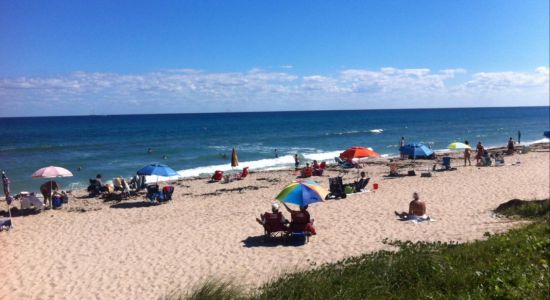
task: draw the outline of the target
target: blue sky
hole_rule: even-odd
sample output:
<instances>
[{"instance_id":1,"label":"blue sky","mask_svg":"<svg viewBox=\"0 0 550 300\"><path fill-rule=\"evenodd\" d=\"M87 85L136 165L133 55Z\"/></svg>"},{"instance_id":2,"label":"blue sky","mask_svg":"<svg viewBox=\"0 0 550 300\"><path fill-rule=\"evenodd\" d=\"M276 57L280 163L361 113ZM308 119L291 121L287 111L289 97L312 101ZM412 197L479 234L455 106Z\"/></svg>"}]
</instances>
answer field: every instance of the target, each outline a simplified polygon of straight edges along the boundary
<instances>
[{"instance_id":1,"label":"blue sky","mask_svg":"<svg viewBox=\"0 0 550 300\"><path fill-rule=\"evenodd\" d=\"M111 113L140 113L315 109L335 109L343 105L365 108L548 105L549 25L549 0L499 1L85 1L0 1L0 100L4 104L0 116Z\"/></svg>"}]
</instances>

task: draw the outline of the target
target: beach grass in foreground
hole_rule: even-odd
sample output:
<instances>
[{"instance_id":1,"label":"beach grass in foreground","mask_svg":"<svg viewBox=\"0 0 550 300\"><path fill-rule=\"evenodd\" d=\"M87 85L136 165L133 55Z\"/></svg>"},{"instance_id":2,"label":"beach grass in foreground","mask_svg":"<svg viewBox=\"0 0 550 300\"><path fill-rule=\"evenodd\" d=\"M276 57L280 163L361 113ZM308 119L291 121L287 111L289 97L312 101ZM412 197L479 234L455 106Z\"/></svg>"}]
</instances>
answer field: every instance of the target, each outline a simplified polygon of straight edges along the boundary
<instances>
[{"instance_id":1,"label":"beach grass in foreground","mask_svg":"<svg viewBox=\"0 0 550 300\"><path fill-rule=\"evenodd\" d=\"M534 201L522 201L506 207L501 206L496 212L506 216L528 217L535 222L502 234L487 235L487 239L463 244L434 242L386 242L394 246L399 247L399 251L380 251L346 259L336 263L327 264L311 270L285 275L264 285L252 292L247 292L230 283L210 281L187 294L172 294L164 299L423 299L484 299L488 298L509 299L547 299L550 289L550 199Z\"/></svg>"}]
</instances>

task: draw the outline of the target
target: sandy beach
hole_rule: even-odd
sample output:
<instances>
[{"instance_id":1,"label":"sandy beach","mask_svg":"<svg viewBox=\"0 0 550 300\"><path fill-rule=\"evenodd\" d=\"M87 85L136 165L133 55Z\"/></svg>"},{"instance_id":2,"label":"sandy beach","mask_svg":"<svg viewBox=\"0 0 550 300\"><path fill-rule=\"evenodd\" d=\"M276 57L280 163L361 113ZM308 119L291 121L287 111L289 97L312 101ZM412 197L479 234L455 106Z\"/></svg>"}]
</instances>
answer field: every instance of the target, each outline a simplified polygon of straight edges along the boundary
<instances>
[{"instance_id":1,"label":"sandy beach","mask_svg":"<svg viewBox=\"0 0 550 300\"><path fill-rule=\"evenodd\" d=\"M363 170L367 171L373 183L379 183L379 190L349 196L345 199L328 201L310 206L310 212L315 221L318 234L304 246L290 246L282 244L266 244L262 242L263 229L254 219L270 208L270 204L281 189L296 178L294 170L252 173L247 179L226 184L206 183L205 179L184 180L177 182L173 202L149 207L142 196L117 203L84 198L85 191L74 192L69 205L60 210L49 210L36 215L14 217L15 229L0 233L0 276L3 280L0 290L0 299L155 299L175 289L188 289L212 278L228 280L252 288L284 272L290 272L388 247L382 240L467 241L483 238L485 232L501 232L519 224L509 220L495 217L492 212L498 205L511 199L541 199L550 197L550 153L547 144L538 151L506 157L506 167L463 167L461 160L453 160L456 171L436 172L432 178L421 178L418 173L430 166L420 160L414 167L418 176L385 179L388 169L386 160L366 165ZM405 211L414 191L426 202L428 214L436 221L423 224L396 221L393 211ZM339 173L334 169L315 179L328 190L328 177ZM356 178L357 171L352 169L345 177L345 182ZM413 167L401 168L402 174ZM0 210L7 209L3 201ZM520 165L510 165L519 160Z\"/></svg>"}]
</instances>

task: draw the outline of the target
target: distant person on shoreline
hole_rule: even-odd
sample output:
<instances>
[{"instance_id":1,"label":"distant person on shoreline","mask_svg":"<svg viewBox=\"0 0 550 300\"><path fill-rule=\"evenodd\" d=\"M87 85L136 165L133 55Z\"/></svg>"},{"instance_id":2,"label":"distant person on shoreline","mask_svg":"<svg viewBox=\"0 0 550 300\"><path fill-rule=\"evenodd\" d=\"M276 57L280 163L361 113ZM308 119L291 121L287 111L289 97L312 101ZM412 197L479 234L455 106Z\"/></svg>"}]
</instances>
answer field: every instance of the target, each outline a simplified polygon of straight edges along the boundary
<instances>
[{"instance_id":1,"label":"distant person on shoreline","mask_svg":"<svg viewBox=\"0 0 550 300\"><path fill-rule=\"evenodd\" d=\"M401 137L400 144L399 143L400 158L403 159L404 159L404 155L403 148L405 145L405 138L403 137Z\"/></svg>"},{"instance_id":2,"label":"distant person on shoreline","mask_svg":"<svg viewBox=\"0 0 550 300\"><path fill-rule=\"evenodd\" d=\"M471 166L471 159L470 161L471 153L471 149L469 148L465 148L464 151L464 166L466 166L466 162L468 162L469 166ZM469 142L466 140L464 143L464 144L469 146Z\"/></svg>"},{"instance_id":3,"label":"distant person on shoreline","mask_svg":"<svg viewBox=\"0 0 550 300\"><path fill-rule=\"evenodd\" d=\"M278 158L279 157L278 152L278 150L276 149L274 150L275 156L275 158Z\"/></svg>"},{"instance_id":4,"label":"distant person on shoreline","mask_svg":"<svg viewBox=\"0 0 550 300\"><path fill-rule=\"evenodd\" d=\"M522 143L521 142L521 131L518 130L517 134L518 138L518 144Z\"/></svg>"},{"instance_id":5,"label":"distant person on shoreline","mask_svg":"<svg viewBox=\"0 0 550 300\"><path fill-rule=\"evenodd\" d=\"M409 208L408 212L405 212L399 213L396 211L394 212L396 216L397 216L401 219L406 220L416 219L416 218L425 216L426 214L426 204L423 202L419 200L419 196L417 192L413 192L413 199L409 204Z\"/></svg>"},{"instance_id":6,"label":"distant person on shoreline","mask_svg":"<svg viewBox=\"0 0 550 300\"><path fill-rule=\"evenodd\" d=\"M297 170L299 168L300 162L298 155L299 154L295 154L294 158L295 164L295 169Z\"/></svg>"}]
</instances>

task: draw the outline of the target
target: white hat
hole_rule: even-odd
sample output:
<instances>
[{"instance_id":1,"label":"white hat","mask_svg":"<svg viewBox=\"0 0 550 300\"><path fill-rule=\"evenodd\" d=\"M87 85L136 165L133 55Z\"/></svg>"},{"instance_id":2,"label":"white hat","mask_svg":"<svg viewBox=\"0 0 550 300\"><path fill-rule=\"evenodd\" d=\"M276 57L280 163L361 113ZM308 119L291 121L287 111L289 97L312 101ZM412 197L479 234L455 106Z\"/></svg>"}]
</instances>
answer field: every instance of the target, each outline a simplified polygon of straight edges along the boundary
<instances>
[{"instance_id":1,"label":"white hat","mask_svg":"<svg viewBox=\"0 0 550 300\"><path fill-rule=\"evenodd\" d=\"M272 203L272 210L274 211L278 211L279 209L279 204L277 203Z\"/></svg>"}]
</instances>

